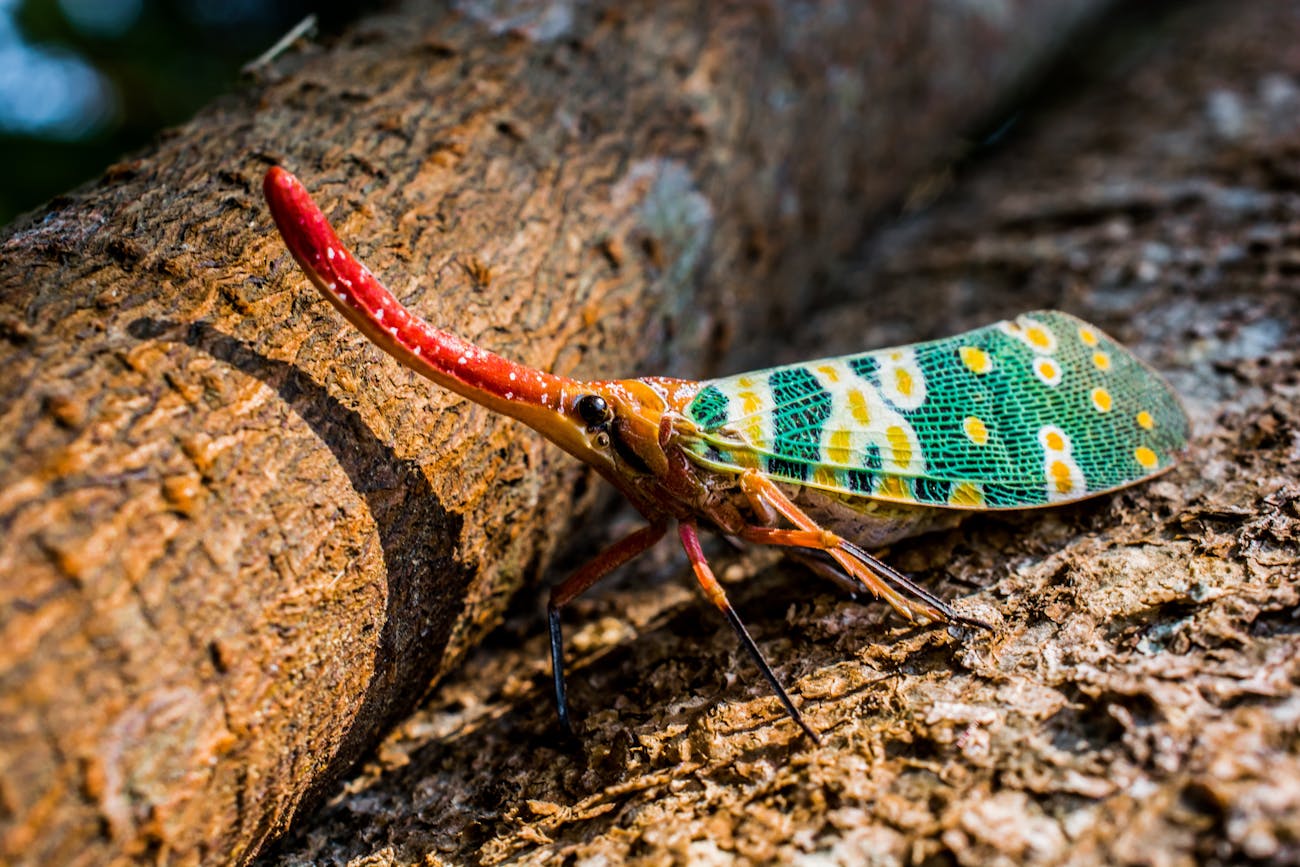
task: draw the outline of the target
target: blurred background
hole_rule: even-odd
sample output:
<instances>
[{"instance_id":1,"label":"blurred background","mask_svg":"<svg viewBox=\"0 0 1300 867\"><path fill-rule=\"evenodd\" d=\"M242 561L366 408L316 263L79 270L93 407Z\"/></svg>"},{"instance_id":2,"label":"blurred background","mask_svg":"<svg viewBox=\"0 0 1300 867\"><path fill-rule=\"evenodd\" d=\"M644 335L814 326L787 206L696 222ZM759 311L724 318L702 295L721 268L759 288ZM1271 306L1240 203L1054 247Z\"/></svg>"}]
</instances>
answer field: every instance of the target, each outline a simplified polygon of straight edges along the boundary
<instances>
[{"instance_id":1,"label":"blurred background","mask_svg":"<svg viewBox=\"0 0 1300 867\"><path fill-rule=\"evenodd\" d=\"M319 31L334 32L369 4L320 3L309 0L0 0L0 189L0 227L56 195L98 176L107 166L150 141L162 129L184 121L219 94L239 87L242 66L258 57L307 15L316 14Z\"/></svg>"},{"instance_id":2,"label":"blurred background","mask_svg":"<svg viewBox=\"0 0 1300 867\"><path fill-rule=\"evenodd\" d=\"M334 35L365 12L391 4L392 0L346 3L341 0L0 0L0 223L1 228L22 213L99 176L110 165L149 143L162 129L182 123L217 96L241 87L241 69L267 51L308 16L314 16L316 37ZM1187 4L1176 0L1118 5L1060 48L1062 56L1007 99L1007 110L972 140L981 145L995 144L1031 104L1073 89L1079 78L1123 76L1162 30L1151 25Z\"/></svg>"}]
</instances>

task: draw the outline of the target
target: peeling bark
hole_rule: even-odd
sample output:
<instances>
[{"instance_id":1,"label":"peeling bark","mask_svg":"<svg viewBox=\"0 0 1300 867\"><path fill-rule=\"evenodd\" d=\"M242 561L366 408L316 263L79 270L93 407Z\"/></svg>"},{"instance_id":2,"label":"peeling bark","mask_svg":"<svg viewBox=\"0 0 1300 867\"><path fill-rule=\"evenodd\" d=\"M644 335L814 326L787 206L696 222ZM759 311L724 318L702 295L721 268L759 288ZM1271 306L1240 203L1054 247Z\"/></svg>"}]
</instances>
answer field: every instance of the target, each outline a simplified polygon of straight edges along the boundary
<instances>
[{"instance_id":1,"label":"peeling bark","mask_svg":"<svg viewBox=\"0 0 1300 867\"><path fill-rule=\"evenodd\" d=\"M877 237L869 264L837 281L843 300L801 327L772 363L947 334L1026 309L1053 305L1088 316L1170 376L1195 418L1195 443L1181 466L1155 482L1071 508L973 520L959 529L895 546L890 561L999 629L991 638L903 625L880 606L855 603L796 567L715 552L739 609L826 745L811 747L784 715L726 628L694 594L682 563L662 559L574 606L570 692L584 732L577 747L556 742L541 620L525 605L398 731L317 820L304 825L268 863L623 863L1115 864L1297 863L1300 859L1300 483L1300 54L1300 15L1293 4L1218 4L1182 8L1135 58L1102 57L1097 66L1117 71L1024 122L1004 146L964 172L949 198L915 221Z\"/></svg>"},{"instance_id":2,"label":"peeling bark","mask_svg":"<svg viewBox=\"0 0 1300 867\"><path fill-rule=\"evenodd\" d=\"M329 49L303 45L243 95L222 102L140 155L6 230L0 272L0 636L0 861L83 864L144 857L179 863L246 859L366 750L497 621L508 597L548 562L572 515L591 499L588 475L517 428L428 387L379 355L308 290L272 231L256 187L267 165L281 161L304 177L361 256L415 309L500 352L567 374L702 373L816 298L814 275L853 247L868 220L901 197L1095 2L1000 4L1005 16L916 4L543 4L510 19L468 0L455 12L410 8L363 24Z\"/></svg>"}]
</instances>

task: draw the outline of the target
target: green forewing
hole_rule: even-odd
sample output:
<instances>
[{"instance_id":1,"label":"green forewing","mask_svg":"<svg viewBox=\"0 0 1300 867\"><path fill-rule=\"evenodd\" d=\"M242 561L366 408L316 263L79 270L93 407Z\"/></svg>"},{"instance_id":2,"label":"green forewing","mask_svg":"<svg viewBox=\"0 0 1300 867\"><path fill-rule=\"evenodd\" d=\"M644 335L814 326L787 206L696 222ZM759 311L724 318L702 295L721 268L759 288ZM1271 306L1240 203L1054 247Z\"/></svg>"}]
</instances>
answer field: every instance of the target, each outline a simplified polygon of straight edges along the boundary
<instances>
[{"instance_id":1,"label":"green forewing","mask_svg":"<svg viewBox=\"0 0 1300 867\"><path fill-rule=\"evenodd\" d=\"M699 460L721 469L757 468L777 479L873 498L964 508L1018 508L1075 500L1136 482L1168 467L1188 439L1188 421L1171 389L1127 350L1099 330L1067 314L1044 310L937 341L748 373L704 383L686 412L701 434L689 447Z\"/></svg>"}]
</instances>

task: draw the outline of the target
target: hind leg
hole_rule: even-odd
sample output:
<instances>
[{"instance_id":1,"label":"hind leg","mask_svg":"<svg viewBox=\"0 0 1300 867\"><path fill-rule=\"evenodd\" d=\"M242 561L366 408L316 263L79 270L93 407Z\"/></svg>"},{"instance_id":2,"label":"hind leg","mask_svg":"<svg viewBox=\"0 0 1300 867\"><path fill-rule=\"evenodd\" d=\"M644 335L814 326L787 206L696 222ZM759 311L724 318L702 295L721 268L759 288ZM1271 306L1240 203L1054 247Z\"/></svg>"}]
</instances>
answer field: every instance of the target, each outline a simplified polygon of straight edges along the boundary
<instances>
[{"instance_id":1,"label":"hind leg","mask_svg":"<svg viewBox=\"0 0 1300 867\"><path fill-rule=\"evenodd\" d=\"M982 621L960 615L952 607L887 564L834 533L823 529L787 497L773 481L753 470L741 474L741 489L750 501L755 513L761 515L779 514L794 525L795 529L747 526L737 531L740 538L756 543L825 551L845 573L874 595L883 599L908 620L922 619L943 622L956 622L991 630L990 626Z\"/></svg>"}]
</instances>

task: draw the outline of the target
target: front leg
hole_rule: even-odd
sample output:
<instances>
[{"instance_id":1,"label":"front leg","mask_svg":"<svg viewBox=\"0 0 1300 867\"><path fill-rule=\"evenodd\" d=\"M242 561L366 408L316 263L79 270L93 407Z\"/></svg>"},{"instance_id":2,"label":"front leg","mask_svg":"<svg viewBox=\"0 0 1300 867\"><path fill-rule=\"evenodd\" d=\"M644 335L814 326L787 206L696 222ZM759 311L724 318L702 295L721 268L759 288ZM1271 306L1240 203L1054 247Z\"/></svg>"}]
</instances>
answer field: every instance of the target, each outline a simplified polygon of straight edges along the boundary
<instances>
[{"instance_id":1,"label":"front leg","mask_svg":"<svg viewBox=\"0 0 1300 867\"><path fill-rule=\"evenodd\" d=\"M552 588L548 603L548 617L554 686L558 714L562 728L568 736L573 733L567 702L567 695L563 667L563 644L561 626L561 609L615 569L643 553L663 538L667 530L666 523L653 523L632 533L605 549L571 576Z\"/></svg>"}]
</instances>

